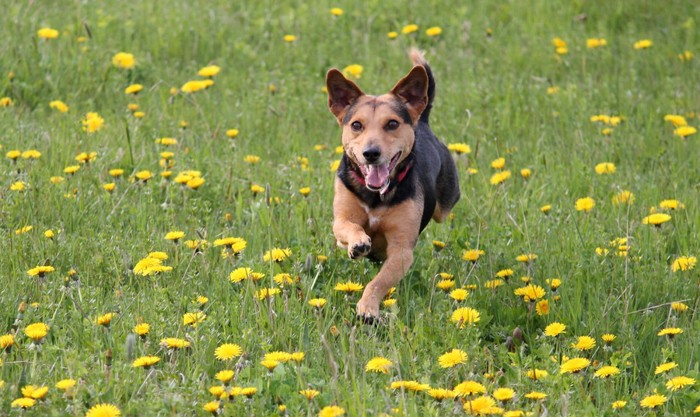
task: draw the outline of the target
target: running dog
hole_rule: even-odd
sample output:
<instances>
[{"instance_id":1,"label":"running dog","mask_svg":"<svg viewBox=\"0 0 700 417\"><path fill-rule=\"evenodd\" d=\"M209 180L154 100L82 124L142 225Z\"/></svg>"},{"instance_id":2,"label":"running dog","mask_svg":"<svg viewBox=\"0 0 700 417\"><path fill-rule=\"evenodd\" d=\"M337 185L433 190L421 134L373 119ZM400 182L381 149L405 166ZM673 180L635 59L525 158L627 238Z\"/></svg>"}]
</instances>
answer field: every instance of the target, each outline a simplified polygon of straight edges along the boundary
<instances>
[{"instance_id":1,"label":"running dog","mask_svg":"<svg viewBox=\"0 0 700 417\"><path fill-rule=\"evenodd\" d=\"M377 276L368 283L357 306L357 314L364 322L379 318L379 305L390 289L402 279L413 262L413 252L418 236L432 218L439 223L445 220L460 197L457 169L447 148L432 132L429 125L429 117L435 93L435 81L430 67L420 51L411 49L410 54L414 67L388 93L378 96L368 95L336 69L329 70L326 77L329 107L342 129L342 142L344 153L335 178L333 207L334 215L333 229L338 245L347 249L349 257L353 259L365 256L383 263Z\"/></svg>"}]
</instances>

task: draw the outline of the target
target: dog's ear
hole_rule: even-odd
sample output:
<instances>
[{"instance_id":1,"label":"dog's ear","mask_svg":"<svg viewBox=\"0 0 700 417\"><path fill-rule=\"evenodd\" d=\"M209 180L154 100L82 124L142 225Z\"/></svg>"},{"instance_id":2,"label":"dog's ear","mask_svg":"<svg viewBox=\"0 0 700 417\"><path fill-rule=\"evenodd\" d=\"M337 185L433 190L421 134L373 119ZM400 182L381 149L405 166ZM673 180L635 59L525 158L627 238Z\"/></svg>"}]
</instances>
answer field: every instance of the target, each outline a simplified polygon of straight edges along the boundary
<instances>
[{"instance_id":1,"label":"dog's ear","mask_svg":"<svg viewBox=\"0 0 700 417\"><path fill-rule=\"evenodd\" d=\"M353 82L345 78L343 74L338 69L330 69L326 76L326 85L328 93L328 105L330 110L336 117L341 125L342 119L349 106L358 98L364 94L360 88Z\"/></svg>"},{"instance_id":2,"label":"dog's ear","mask_svg":"<svg viewBox=\"0 0 700 417\"><path fill-rule=\"evenodd\" d=\"M405 104L412 119L415 123L428 104L428 91L429 79L425 68L421 65L417 65L403 78L392 88L391 93L397 97Z\"/></svg>"}]
</instances>

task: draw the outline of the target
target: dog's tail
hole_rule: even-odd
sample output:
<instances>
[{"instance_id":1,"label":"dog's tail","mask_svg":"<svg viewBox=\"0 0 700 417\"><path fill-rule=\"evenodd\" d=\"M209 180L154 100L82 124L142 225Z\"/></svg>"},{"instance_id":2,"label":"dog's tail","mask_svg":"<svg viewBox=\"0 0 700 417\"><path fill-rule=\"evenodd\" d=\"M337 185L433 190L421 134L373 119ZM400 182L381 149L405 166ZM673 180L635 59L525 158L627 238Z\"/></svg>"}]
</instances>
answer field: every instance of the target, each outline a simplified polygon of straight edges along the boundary
<instances>
[{"instance_id":1,"label":"dog's tail","mask_svg":"<svg viewBox=\"0 0 700 417\"><path fill-rule=\"evenodd\" d=\"M420 65L424 67L427 73L429 82L428 87L428 102L426 107L422 113L419 120L428 123L429 119L430 112L435 95L435 89L436 85L432 71L422 52L416 48L412 48L409 52L409 55L414 65Z\"/></svg>"}]
</instances>

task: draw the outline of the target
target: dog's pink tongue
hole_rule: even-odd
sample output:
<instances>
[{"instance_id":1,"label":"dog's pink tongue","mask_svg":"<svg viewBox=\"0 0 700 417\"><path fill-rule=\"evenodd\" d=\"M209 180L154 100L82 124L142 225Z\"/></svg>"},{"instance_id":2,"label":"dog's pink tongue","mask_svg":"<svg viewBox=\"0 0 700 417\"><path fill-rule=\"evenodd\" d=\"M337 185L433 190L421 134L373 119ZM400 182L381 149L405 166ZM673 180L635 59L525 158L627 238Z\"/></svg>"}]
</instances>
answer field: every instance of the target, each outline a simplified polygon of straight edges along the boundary
<instances>
[{"instance_id":1,"label":"dog's pink tongue","mask_svg":"<svg viewBox=\"0 0 700 417\"><path fill-rule=\"evenodd\" d=\"M389 173L388 164L384 164L380 165L367 165L367 174L365 179L367 184L368 185L373 188L378 189L383 187L387 181L389 177Z\"/></svg>"}]
</instances>

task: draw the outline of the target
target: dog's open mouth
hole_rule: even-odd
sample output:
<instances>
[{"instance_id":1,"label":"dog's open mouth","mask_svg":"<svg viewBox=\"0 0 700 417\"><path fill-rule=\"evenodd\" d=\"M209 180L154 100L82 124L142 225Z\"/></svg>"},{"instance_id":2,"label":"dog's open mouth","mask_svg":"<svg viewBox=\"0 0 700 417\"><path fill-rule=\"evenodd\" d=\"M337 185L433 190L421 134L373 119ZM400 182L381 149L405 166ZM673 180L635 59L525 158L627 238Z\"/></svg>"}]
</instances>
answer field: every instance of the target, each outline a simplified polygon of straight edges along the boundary
<instances>
[{"instance_id":1,"label":"dog's open mouth","mask_svg":"<svg viewBox=\"0 0 700 417\"><path fill-rule=\"evenodd\" d=\"M382 195L388 189L390 182L390 176L400 159L402 152L398 152L388 163L360 165L360 169L365 179L366 188L374 192L380 192Z\"/></svg>"}]
</instances>

